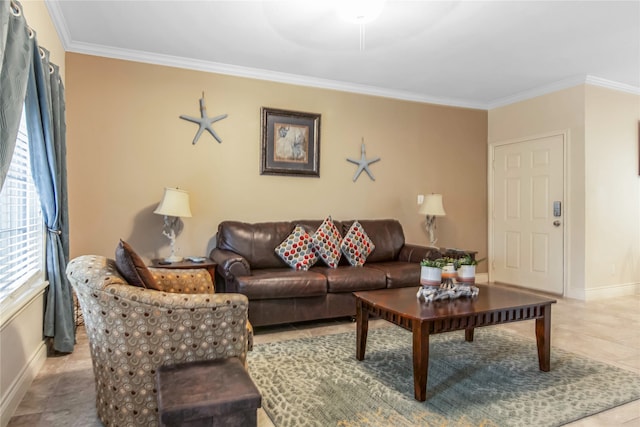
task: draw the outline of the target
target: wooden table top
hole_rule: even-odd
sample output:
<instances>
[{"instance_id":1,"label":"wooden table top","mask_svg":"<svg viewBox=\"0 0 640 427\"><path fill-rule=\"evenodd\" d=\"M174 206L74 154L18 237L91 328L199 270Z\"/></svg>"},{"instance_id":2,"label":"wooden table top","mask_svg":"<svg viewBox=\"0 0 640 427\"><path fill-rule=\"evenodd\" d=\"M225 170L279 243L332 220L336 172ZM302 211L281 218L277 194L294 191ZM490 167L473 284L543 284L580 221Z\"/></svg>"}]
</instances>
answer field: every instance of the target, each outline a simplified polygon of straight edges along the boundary
<instances>
[{"instance_id":1,"label":"wooden table top","mask_svg":"<svg viewBox=\"0 0 640 427\"><path fill-rule=\"evenodd\" d=\"M455 299L429 302L420 301L416 295L419 287L415 287L354 292L355 297L372 306L410 319L421 320L436 320L482 313L487 313L510 308L526 308L555 303L555 299L540 296L524 291L488 285L477 284L479 291L478 297L463 297Z\"/></svg>"}]
</instances>

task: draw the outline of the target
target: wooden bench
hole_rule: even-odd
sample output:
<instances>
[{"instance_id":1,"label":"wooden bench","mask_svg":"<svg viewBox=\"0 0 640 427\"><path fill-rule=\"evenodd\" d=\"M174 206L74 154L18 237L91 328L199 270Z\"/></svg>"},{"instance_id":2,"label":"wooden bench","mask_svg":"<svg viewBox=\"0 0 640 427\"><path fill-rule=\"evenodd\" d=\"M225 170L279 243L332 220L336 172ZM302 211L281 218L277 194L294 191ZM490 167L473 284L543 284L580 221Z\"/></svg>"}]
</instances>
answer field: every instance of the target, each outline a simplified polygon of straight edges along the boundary
<instances>
[{"instance_id":1,"label":"wooden bench","mask_svg":"<svg viewBox=\"0 0 640 427\"><path fill-rule=\"evenodd\" d=\"M225 359L164 366L160 367L157 373L158 395L158 405L160 426L172 427L179 426L192 427L257 426L257 410L261 405L261 395L240 360L236 358Z\"/></svg>"}]
</instances>

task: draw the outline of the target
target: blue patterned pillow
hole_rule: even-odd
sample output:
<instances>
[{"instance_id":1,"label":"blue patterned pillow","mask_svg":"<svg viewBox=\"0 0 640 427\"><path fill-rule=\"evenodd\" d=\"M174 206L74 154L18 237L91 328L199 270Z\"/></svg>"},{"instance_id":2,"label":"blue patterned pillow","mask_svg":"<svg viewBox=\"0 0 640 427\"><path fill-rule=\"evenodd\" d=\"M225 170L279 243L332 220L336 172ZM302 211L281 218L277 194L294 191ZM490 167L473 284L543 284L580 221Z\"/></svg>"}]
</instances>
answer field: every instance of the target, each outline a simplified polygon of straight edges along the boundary
<instances>
[{"instance_id":1,"label":"blue patterned pillow","mask_svg":"<svg viewBox=\"0 0 640 427\"><path fill-rule=\"evenodd\" d=\"M300 226L296 226L292 233L279 245L275 249L276 254L282 258L289 266L297 270L307 270L317 262L317 256L314 250L310 235Z\"/></svg>"}]
</instances>

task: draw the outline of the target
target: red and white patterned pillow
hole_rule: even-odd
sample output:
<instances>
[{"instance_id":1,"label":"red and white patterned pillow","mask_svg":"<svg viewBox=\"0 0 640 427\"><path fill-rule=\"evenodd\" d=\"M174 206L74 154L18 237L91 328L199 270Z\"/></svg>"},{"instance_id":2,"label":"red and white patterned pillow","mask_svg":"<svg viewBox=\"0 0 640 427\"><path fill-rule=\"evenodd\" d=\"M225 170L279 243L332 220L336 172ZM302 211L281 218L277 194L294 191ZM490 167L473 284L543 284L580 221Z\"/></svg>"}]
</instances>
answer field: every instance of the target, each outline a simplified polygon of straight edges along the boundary
<instances>
[{"instance_id":1,"label":"red and white patterned pillow","mask_svg":"<svg viewBox=\"0 0 640 427\"><path fill-rule=\"evenodd\" d=\"M330 217L327 217L322 223L312 236L312 240L316 254L325 264L331 268L337 268L341 255L340 242L341 244L342 237L336 226Z\"/></svg>"},{"instance_id":2,"label":"red and white patterned pillow","mask_svg":"<svg viewBox=\"0 0 640 427\"><path fill-rule=\"evenodd\" d=\"M358 221L354 221L341 243L341 248L342 252L352 266L363 266L367 257L376 247L366 233L364 229Z\"/></svg>"},{"instance_id":3,"label":"red and white patterned pillow","mask_svg":"<svg viewBox=\"0 0 640 427\"><path fill-rule=\"evenodd\" d=\"M310 235L300 226L296 226L290 235L279 245L275 249L276 254L280 256L289 266L297 270L307 270L317 262L318 258L315 253Z\"/></svg>"}]
</instances>

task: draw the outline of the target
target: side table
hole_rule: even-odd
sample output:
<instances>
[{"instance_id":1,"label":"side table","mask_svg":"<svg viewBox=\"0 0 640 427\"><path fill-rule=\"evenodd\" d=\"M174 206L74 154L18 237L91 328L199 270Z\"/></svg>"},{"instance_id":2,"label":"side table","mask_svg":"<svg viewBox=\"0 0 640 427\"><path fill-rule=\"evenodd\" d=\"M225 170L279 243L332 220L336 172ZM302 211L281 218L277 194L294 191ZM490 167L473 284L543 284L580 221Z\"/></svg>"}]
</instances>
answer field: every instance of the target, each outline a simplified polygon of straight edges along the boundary
<instances>
[{"instance_id":1,"label":"side table","mask_svg":"<svg viewBox=\"0 0 640 427\"><path fill-rule=\"evenodd\" d=\"M215 272L217 264L211 260L207 259L202 262L193 262L185 259L185 260L178 262L173 262L169 264L159 264L164 261L161 259L153 259L151 266L155 268L178 269L206 269L210 275L215 289Z\"/></svg>"}]
</instances>

